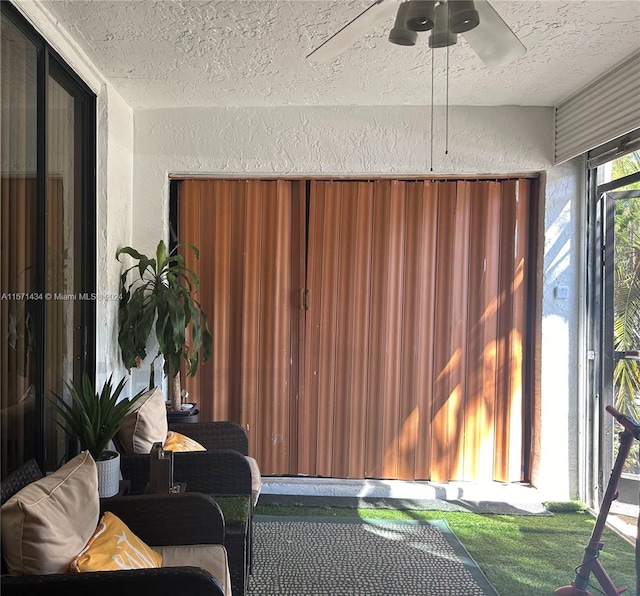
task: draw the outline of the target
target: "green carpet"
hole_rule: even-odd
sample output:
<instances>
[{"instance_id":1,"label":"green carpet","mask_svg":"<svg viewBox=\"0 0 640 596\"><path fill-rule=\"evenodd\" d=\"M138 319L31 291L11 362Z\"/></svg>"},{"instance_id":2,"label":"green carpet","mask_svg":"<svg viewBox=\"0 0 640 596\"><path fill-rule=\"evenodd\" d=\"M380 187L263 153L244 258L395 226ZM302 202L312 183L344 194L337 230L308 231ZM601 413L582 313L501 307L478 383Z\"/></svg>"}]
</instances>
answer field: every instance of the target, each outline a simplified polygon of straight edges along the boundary
<instances>
[{"instance_id":1,"label":"green carpet","mask_svg":"<svg viewBox=\"0 0 640 596\"><path fill-rule=\"evenodd\" d=\"M341 520L322 518L256 516L254 526L254 565L249 584L250 596L452 596L498 596L492 586L444 521L384 520L346 518Z\"/></svg>"},{"instance_id":2,"label":"green carpet","mask_svg":"<svg viewBox=\"0 0 640 596\"><path fill-rule=\"evenodd\" d=\"M260 505L265 506L297 507L350 508L365 508L422 511L470 512L482 514L525 515L550 516L551 515L542 503L518 503L512 504L505 502L460 500L425 499L388 498L382 497L352 497L330 496L299 495L265 494L260 496Z\"/></svg>"}]
</instances>

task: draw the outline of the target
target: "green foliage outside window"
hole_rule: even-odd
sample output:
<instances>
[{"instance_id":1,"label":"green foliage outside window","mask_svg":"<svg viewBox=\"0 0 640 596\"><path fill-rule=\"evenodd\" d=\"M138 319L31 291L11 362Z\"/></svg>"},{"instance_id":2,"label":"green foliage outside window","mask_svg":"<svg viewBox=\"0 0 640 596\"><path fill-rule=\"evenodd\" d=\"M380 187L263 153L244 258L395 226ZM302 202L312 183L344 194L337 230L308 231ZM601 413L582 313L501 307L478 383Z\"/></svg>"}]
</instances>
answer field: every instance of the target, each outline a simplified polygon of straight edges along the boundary
<instances>
[{"instance_id":1,"label":"green foliage outside window","mask_svg":"<svg viewBox=\"0 0 640 596\"><path fill-rule=\"evenodd\" d=\"M640 350L640 197L615 200L615 245L614 294L614 351ZM613 377L615 406L618 410L640 420L640 360L620 359L616 361ZM612 178L616 179L640 171L640 151L634 151L614 161L612 165ZM640 474L638 462L638 443L634 442L633 451L625 467L625 472ZM616 190L640 190L640 182L637 182Z\"/></svg>"},{"instance_id":2,"label":"green foliage outside window","mask_svg":"<svg viewBox=\"0 0 640 596\"><path fill-rule=\"evenodd\" d=\"M617 351L640 350L640 198L616 199L615 210L615 242L614 305L614 349ZM638 401L640 397L640 362L631 360L618 360L614 372L614 384L616 391L616 408L638 419ZM640 171L640 151L634 151L618 159L613 162L612 175L614 179ZM625 186L623 190L640 189L640 182Z\"/></svg>"}]
</instances>

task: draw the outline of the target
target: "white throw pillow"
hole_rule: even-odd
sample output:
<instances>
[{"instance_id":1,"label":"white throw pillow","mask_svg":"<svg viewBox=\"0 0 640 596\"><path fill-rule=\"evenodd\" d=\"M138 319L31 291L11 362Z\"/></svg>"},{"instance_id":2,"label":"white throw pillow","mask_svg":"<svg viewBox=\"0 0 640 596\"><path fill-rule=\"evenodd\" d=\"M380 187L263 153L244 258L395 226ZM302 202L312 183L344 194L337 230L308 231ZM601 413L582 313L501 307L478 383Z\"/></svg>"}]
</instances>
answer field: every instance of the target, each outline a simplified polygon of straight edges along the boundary
<instances>
[{"instance_id":1,"label":"white throw pillow","mask_svg":"<svg viewBox=\"0 0 640 596\"><path fill-rule=\"evenodd\" d=\"M160 388L156 387L143 395L136 403L133 410L127 417L119 432L118 437L124 455L149 454L154 443L159 442L164 444L168 431L168 426L165 399Z\"/></svg>"},{"instance_id":2,"label":"white throw pillow","mask_svg":"<svg viewBox=\"0 0 640 596\"><path fill-rule=\"evenodd\" d=\"M48 574L68 572L71 561L83 548L94 532L99 518L98 480L95 462L87 450L81 453L52 474L30 484L11 497L1 508L2 551L9 573L13 575Z\"/></svg>"}]
</instances>

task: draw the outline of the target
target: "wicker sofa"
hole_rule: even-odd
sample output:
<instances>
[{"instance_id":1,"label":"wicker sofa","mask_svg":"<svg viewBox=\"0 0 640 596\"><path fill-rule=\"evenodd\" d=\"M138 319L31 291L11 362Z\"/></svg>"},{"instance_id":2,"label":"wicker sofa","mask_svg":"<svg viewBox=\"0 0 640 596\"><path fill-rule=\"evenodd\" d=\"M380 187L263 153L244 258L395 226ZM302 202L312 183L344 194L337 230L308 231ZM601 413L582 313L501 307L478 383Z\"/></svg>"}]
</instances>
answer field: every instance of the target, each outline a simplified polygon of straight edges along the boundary
<instances>
[{"instance_id":1,"label":"wicker sofa","mask_svg":"<svg viewBox=\"0 0 640 596\"><path fill-rule=\"evenodd\" d=\"M108 510L123 521L140 539L162 552L164 559L162 568L107 571L98 571L87 573L48 572L44 574L28 573L21 575L9 575L5 556L9 551L3 518L2 593L8 595L65 593L97 596L119 594L147 594L174 596L179 593L200 596L229 596L230 591L226 553L224 547L224 519L219 507L209 495L191 493L175 495L154 495L119 497L99 500L100 515ZM24 488L39 482L42 475L35 462L31 461L2 483L3 514L12 504L11 498ZM209 571L197 566L203 560ZM69 527L74 525L70 518ZM94 498L87 496L87 502Z\"/></svg>"}]
</instances>

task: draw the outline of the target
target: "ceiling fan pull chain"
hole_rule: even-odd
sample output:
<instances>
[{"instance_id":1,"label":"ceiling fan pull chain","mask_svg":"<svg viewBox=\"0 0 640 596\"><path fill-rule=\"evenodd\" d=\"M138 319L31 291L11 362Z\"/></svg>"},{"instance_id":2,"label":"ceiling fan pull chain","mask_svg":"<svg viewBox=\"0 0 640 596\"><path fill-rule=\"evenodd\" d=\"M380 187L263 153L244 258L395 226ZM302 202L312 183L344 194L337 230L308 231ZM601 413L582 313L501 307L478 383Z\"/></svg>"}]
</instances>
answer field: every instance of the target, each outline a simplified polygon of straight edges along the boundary
<instances>
[{"instance_id":1,"label":"ceiling fan pull chain","mask_svg":"<svg viewBox=\"0 0 640 596\"><path fill-rule=\"evenodd\" d=\"M434 69L435 63L434 54L434 50L435 49L431 48L431 112L430 135L430 171L433 172L433 155L434 133Z\"/></svg>"},{"instance_id":2,"label":"ceiling fan pull chain","mask_svg":"<svg viewBox=\"0 0 640 596\"><path fill-rule=\"evenodd\" d=\"M445 125L445 155L448 155L449 127L449 57L450 47L448 44L446 47L446 102ZM447 22L449 22L449 2L447 2Z\"/></svg>"}]
</instances>

